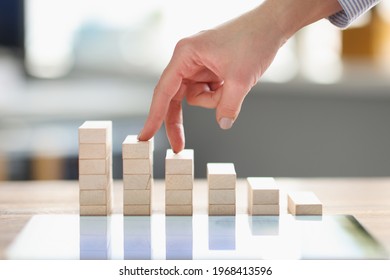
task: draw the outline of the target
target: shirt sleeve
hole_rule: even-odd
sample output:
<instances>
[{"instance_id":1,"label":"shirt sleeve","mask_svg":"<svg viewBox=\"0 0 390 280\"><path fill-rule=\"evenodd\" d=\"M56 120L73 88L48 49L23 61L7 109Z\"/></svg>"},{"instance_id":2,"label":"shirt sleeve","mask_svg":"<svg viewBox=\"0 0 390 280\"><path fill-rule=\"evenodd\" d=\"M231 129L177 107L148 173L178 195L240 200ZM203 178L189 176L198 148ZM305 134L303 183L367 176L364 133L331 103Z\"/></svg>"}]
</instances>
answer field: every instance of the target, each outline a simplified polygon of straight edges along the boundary
<instances>
[{"instance_id":1,"label":"shirt sleeve","mask_svg":"<svg viewBox=\"0 0 390 280\"><path fill-rule=\"evenodd\" d=\"M343 28L347 27L356 19L374 6L382 0L338 0L343 9L343 10L333 15L328 18L330 22L338 27Z\"/></svg>"}]
</instances>

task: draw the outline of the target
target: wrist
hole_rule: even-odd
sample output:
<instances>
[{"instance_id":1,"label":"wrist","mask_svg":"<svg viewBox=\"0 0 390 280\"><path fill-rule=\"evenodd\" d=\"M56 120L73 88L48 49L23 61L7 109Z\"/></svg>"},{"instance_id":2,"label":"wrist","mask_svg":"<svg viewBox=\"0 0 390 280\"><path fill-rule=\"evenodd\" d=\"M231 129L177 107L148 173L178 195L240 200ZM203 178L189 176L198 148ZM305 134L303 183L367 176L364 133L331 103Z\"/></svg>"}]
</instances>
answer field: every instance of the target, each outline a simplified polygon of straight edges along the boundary
<instances>
[{"instance_id":1,"label":"wrist","mask_svg":"<svg viewBox=\"0 0 390 280\"><path fill-rule=\"evenodd\" d=\"M285 42L287 40L293 35L302 28L321 19L325 18L342 10L341 6L337 0L265 0L259 9L264 9L263 11L267 12L270 18L278 28L281 36Z\"/></svg>"}]
</instances>

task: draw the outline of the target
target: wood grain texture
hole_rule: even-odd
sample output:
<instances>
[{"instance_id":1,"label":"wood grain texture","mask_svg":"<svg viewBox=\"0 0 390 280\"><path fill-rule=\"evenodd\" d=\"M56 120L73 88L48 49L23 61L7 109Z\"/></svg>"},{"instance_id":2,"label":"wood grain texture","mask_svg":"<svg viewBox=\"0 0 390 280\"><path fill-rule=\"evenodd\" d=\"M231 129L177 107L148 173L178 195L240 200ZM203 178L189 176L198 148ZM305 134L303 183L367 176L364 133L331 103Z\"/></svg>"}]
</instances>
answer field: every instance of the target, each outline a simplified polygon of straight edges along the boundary
<instances>
[{"instance_id":1,"label":"wood grain texture","mask_svg":"<svg viewBox=\"0 0 390 280\"><path fill-rule=\"evenodd\" d=\"M209 204L216 204L218 205L229 204L231 205L236 203L236 191L234 190L210 190L209 188Z\"/></svg>"},{"instance_id":2,"label":"wood grain texture","mask_svg":"<svg viewBox=\"0 0 390 280\"><path fill-rule=\"evenodd\" d=\"M111 149L111 145L104 144L100 144L80 143L79 146L79 159L105 159L109 156Z\"/></svg>"},{"instance_id":3,"label":"wood grain texture","mask_svg":"<svg viewBox=\"0 0 390 280\"><path fill-rule=\"evenodd\" d=\"M186 175L188 174L181 175L177 175L167 174L165 177L165 185L167 190L191 190L193 189L194 179L193 175Z\"/></svg>"},{"instance_id":4,"label":"wood grain texture","mask_svg":"<svg viewBox=\"0 0 390 280\"><path fill-rule=\"evenodd\" d=\"M236 189L236 172L233 163L207 163L207 175L208 185L210 189Z\"/></svg>"},{"instance_id":5,"label":"wood grain texture","mask_svg":"<svg viewBox=\"0 0 390 280\"><path fill-rule=\"evenodd\" d=\"M165 201L166 205L192 205L192 190L166 190L166 196Z\"/></svg>"},{"instance_id":6,"label":"wood grain texture","mask_svg":"<svg viewBox=\"0 0 390 280\"><path fill-rule=\"evenodd\" d=\"M79 143L108 143L112 142L112 122L110 121L86 121L80 126L78 130L79 138Z\"/></svg>"},{"instance_id":7,"label":"wood grain texture","mask_svg":"<svg viewBox=\"0 0 390 280\"><path fill-rule=\"evenodd\" d=\"M256 177L247 177L248 191L248 205L259 205L263 204L266 205L275 204L279 204L279 189L276 184L274 178Z\"/></svg>"},{"instance_id":8,"label":"wood grain texture","mask_svg":"<svg viewBox=\"0 0 390 280\"><path fill-rule=\"evenodd\" d=\"M84 205L80 205L80 215L83 216L105 216L110 214L109 207L108 207L104 205L90 205L92 206Z\"/></svg>"},{"instance_id":9,"label":"wood grain texture","mask_svg":"<svg viewBox=\"0 0 390 280\"><path fill-rule=\"evenodd\" d=\"M172 175L185 174L190 175L194 174L194 151L190 149L185 149L176 155L171 149L168 149L166 154L165 165L165 174L174 174Z\"/></svg>"},{"instance_id":10,"label":"wood grain texture","mask_svg":"<svg viewBox=\"0 0 390 280\"><path fill-rule=\"evenodd\" d=\"M127 190L149 190L152 188L153 180L151 175L149 174L124 174L123 177L123 181L124 189Z\"/></svg>"},{"instance_id":11,"label":"wood grain texture","mask_svg":"<svg viewBox=\"0 0 390 280\"><path fill-rule=\"evenodd\" d=\"M152 159L124 159L123 162L123 174L133 175L140 174L148 174L148 175L152 174L153 164L151 160Z\"/></svg>"},{"instance_id":12,"label":"wood grain texture","mask_svg":"<svg viewBox=\"0 0 390 280\"><path fill-rule=\"evenodd\" d=\"M123 215L128 216L147 216L151 215L151 206L150 204L146 204L144 205L124 205L123 208Z\"/></svg>"},{"instance_id":13,"label":"wood grain texture","mask_svg":"<svg viewBox=\"0 0 390 280\"><path fill-rule=\"evenodd\" d=\"M276 205L249 205L248 211L250 215L279 215L280 213L280 207L277 203Z\"/></svg>"},{"instance_id":14,"label":"wood grain texture","mask_svg":"<svg viewBox=\"0 0 390 280\"><path fill-rule=\"evenodd\" d=\"M312 192L302 191L304 192L292 192L288 193L287 198L288 196L288 209L291 214L296 215L322 215L322 204L316 195Z\"/></svg>"},{"instance_id":15,"label":"wood grain texture","mask_svg":"<svg viewBox=\"0 0 390 280\"><path fill-rule=\"evenodd\" d=\"M79 199L80 205L106 205L108 201L108 191L104 190L80 190L80 194Z\"/></svg>"},{"instance_id":16,"label":"wood grain texture","mask_svg":"<svg viewBox=\"0 0 390 280\"><path fill-rule=\"evenodd\" d=\"M189 216L193 215L193 209L192 205L166 205L165 208L165 215L168 216Z\"/></svg>"},{"instance_id":17,"label":"wood grain texture","mask_svg":"<svg viewBox=\"0 0 390 280\"><path fill-rule=\"evenodd\" d=\"M122 158L125 159L145 159L152 158L153 150L153 139L152 139L148 141L138 141L137 136L138 135L128 135L122 144Z\"/></svg>"},{"instance_id":18,"label":"wood grain texture","mask_svg":"<svg viewBox=\"0 0 390 280\"><path fill-rule=\"evenodd\" d=\"M232 216L236 215L236 205L209 205L208 208L208 214L211 216Z\"/></svg>"},{"instance_id":19,"label":"wood grain texture","mask_svg":"<svg viewBox=\"0 0 390 280\"><path fill-rule=\"evenodd\" d=\"M80 176L79 174L79 184L80 190L104 190L108 188L109 187L110 179L109 174L99 175L85 175L81 174Z\"/></svg>"},{"instance_id":20,"label":"wood grain texture","mask_svg":"<svg viewBox=\"0 0 390 280\"><path fill-rule=\"evenodd\" d=\"M125 189L123 195L123 204L126 205L141 205L150 204L151 202L151 191L149 190L133 190Z\"/></svg>"},{"instance_id":21,"label":"wood grain texture","mask_svg":"<svg viewBox=\"0 0 390 280\"><path fill-rule=\"evenodd\" d=\"M107 159L79 159L79 174L82 175L101 175L110 173L111 165L110 157L105 158Z\"/></svg>"}]
</instances>

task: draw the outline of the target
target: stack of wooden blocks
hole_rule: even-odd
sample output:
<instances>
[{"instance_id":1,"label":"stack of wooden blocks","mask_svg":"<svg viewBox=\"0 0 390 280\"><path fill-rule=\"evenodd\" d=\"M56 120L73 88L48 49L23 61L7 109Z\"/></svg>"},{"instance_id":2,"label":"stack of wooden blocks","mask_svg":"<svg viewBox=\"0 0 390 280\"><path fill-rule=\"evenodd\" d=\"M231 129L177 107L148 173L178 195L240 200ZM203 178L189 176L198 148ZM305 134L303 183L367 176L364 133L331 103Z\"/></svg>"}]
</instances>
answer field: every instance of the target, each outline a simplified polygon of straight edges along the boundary
<instances>
[{"instance_id":1,"label":"stack of wooden blocks","mask_svg":"<svg viewBox=\"0 0 390 280\"><path fill-rule=\"evenodd\" d=\"M80 206L80 215L92 215L96 216L101 215L107 215L111 213L112 197L112 187L113 183L112 176L112 121L87 121L79 127L79 182L80 194L79 198Z\"/></svg>"},{"instance_id":2,"label":"stack of wooden blocks","mask_svg":"<svg viewBox=\"0 0 390 280\"><path fill-rule=\"evenodd\" d=\"M217 215L236 215L236 172L233 163L208 163L207 166L208 194L208 207L210 216Z\"/></svg>"},{"instance_id":3,"label":"stack of wooden blocks","mask_svg":"<svg viewBox=\"0 0 390 280\"><path fill-rule=\"evenodd\" d=\"M279 188L277 188L274 178L256 177L247 177L248 189L248 211L250 215L279 215Z\"/></svg>"},{"instance_id":4,"label":"stack of wooden blocks","mask_svg":"<svg viewBox=\"0 0 390 280\"><path fill-rule=\"evenodd\" d=\"M130 215L143 216L151 214L151 194L153 182L153 139L146 141L138 141L137 136L135 135L128 135L122 144L123 170L123 181L124 185L123 202L123 215Z\"/></svg>"},{"instance_id":5,"label":"stack of wooden blocks","mask_svg":"<svg viewBox=\"0 0 390 280\"><path fill-rule=\"evenodd\" d=\"M165 213L167 216L174 215L181 215L183 216L192 215L193 211L193 201L192 197L194 177L194 151L190 149L186 149L176 154L170 149L168 149L166 154L165 169Z\"/></svg>"},{"instance_id":6,"label":"stack of wooden blocks","mask_svg":"<svg viewBox=\"0 0 390 280\"><path fill-rule=\"evenodd\" d=\"M322 203L318 198L313 192L305 191L298 191L296 192L292 192L288 193L288 210L291 214L296 215L322 215Z\"/></svg>"}]
</instances>

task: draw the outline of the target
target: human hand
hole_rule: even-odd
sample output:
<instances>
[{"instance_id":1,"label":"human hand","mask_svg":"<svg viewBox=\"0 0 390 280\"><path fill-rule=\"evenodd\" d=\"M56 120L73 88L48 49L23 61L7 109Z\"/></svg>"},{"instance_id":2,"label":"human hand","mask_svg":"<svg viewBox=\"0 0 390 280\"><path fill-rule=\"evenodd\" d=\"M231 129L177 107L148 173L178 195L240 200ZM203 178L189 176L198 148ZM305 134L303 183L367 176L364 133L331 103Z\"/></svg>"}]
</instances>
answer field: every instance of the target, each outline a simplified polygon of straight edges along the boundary
<instances>
[{"instance_id":1,"label":"human hand","mask_svg":"<svg viewBox=\"0 0 390 280\"><path fill-rule=\"evenodd\" d=\"M184 130L182 112L182 101L185 97L188 104L216 110L216 119L222 129L229 129L238 117L244 98L269 66L273 60L278 50L294 32L307 23L302 20L294 21L294 25L289 25L287 21L280 20L285 14L286 9L284 5L289 4L290 8L301 2L319 5L319 3L329 1L315 0L274 0L266 1L259 7L239 17L213 29L201 32L193 36L181 40L177 44L170 62L164 71L155 89L148 117L144 127L139 136L139 140L148 140L153 136L165 121L167 135L174 152L180 152L185 146Z\"/></svg>"}]
</instances>

